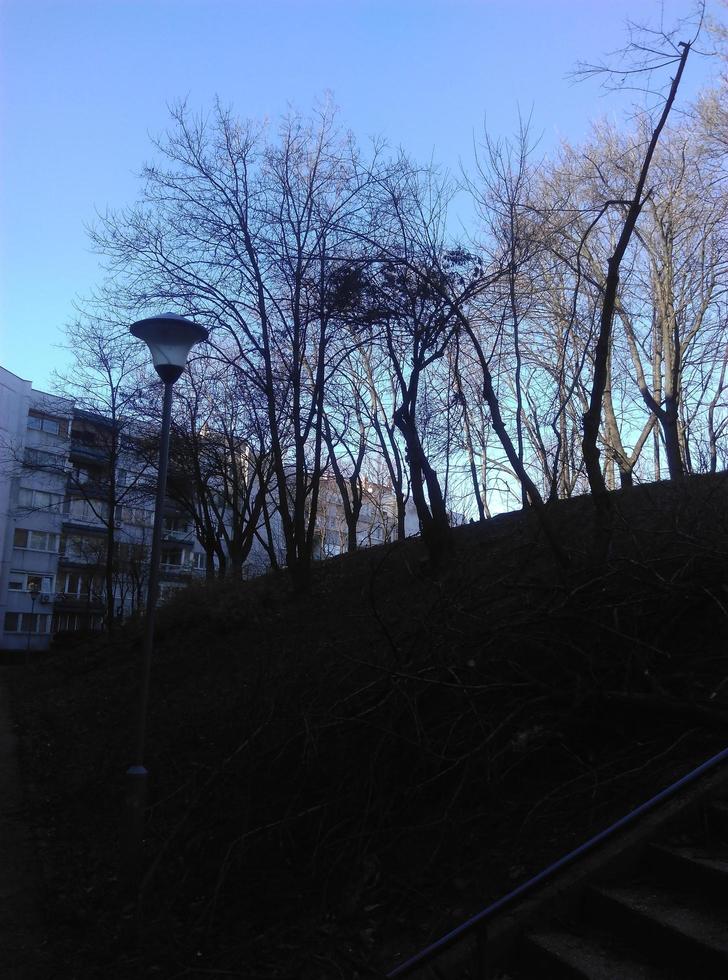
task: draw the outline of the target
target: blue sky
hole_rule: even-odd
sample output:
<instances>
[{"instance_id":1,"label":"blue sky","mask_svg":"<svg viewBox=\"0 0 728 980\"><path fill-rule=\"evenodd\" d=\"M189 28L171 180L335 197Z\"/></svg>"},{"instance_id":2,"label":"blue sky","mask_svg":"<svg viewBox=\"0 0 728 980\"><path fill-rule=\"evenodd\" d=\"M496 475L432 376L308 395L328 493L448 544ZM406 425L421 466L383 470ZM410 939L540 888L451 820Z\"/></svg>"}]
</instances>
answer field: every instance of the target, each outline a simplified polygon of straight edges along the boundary
<instances>
[{"instance_id":1,"label":"blue sky","mask_svg":"<svg viewBox=\"0 0 728 980\"><path fill-rule=\"evenodd\" d=\"M431 158L452 169L470 156L473 137L486 119L493 135L510 135L516 129L518 112L533 113L533 126L545 151L562 137L579 141L595 116L621 113L625 104L621 96L604 96L596 82L572 83L567 76L579 59L595 61L624 43L626 18L655 21L661 5L647 0L352 0L0 0L0 364L43 387L49 385L51 369L70 357L54 346L63 342L63 326L72 317L74 298L86 295L101 276L98 257L90 252L85 227L99 210L131 203L138 192L137 172L154 155L149 138L166 128L168 104L186 95L193 108L208 108L216 95L245 117L277 117L290 103L305 111L326 91L332 92L344 123L361 138L378 133L420 158ZM692 59L681 98L688 100L717 68L709 59ZM666 20L691 8L691 0L665 0Z\"/></svg>"}]
</instances>

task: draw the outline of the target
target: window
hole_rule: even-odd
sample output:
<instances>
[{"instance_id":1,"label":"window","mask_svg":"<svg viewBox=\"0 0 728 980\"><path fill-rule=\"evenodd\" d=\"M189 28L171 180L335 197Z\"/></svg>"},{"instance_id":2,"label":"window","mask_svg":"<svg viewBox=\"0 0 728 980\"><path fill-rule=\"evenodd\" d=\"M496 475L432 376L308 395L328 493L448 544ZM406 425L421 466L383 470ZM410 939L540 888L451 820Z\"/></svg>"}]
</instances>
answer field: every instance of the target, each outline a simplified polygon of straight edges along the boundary
<instances>
[{"instance_id":1,"label":"window","mask_svg":"<svg viewBox=\"0 0 728 980\"><path fill-rule=\"evenodd\" d=\"M92 479L92 475L89 469L75 464L72 469L72 477L74 482L78 485L82 485L91 481Z\"/></svg>"},{"instance_id":2,"label":"window","mask_svg":"<svg viewBox=\"0 0 728 980\"><path fill-rule=\"evenodd\" d=\"M79 572L70 572L65 575L65 578L61 580L64 586L63 590L66 595L78 598L85 597L92 593L95 587L93 577L85 573Z\"/></svg>"},{"instance_id":3,"label":"window","mask_svg":"<svg viewBox=\"0 0 728 980\"><path fill-rule=\"evenodd\" d=\"M72 632L79 629L80 616L76 613L59 613L54 615L52 629L53 633L60 632Z\"/></svg>"},{"instance_id":4,"label":"window","mask_svg":"<svg viewBox=\"0 0 728 980\"><path fill-rule=\"evenodd\" d=\"M161 563L164 565L178 567L184 565L184 551L177 549L163 549L161 557Z\"/></svg>"},{"instance_id":5,"label":"window","mask_svg":"<svg viewBox=\"0 0 728 980\"><path fill-rule=\"evenodd\" d=\"M20 487L18 495L18 502L20 507L36 510L44 510L52 512L57 512L59 506L63 500L63 495L60 494Z\"/></svg>"},{"instance_id":6,"label":"window","mask_svg":"<svg viewBox=\"0 0 728 980\"><path fill-rule=\"evenodd\" d=\"M16 572L11 572L9 577L8 586L8 591L35 591L40 594L52 593L53 589L53 577L46 575L36 573Z\"/></svg>"},{"instance_id":7,"label":"window","mask_svg":"<svg viewBox=\"0 0 728 980\"><path fill-rule=\"evenodd\" d=\"M129 524L133 524L145 526L153 524L153 512L142 507L125 505L116 507L116 518Z\"/></svg>"},{"instance_id":8,"label":"window","mask_svg":"<svg viewBox=\"0 0 728 980\"><path fill-rule=\"evenodd\" d=\"M5 616L4 626L5 632L34 633L44 634L49 632L49 627L50 615L41 613L15 613L7 612Z\"/></svg>"},{"instance_id":9,"label":"window","mask_svg":"<svg viewBox=\"0 0 728 980\"><path fill-rule=\"evenodd\" d=\"M193 568L200 570L206 570L206 554L199 552L195 552L192 557Z\"/></svg>"},{"instance_id":10,"label":"window","mask_svg":"<svg viewBox=\"0 0 728 980\"><path fill-rule=\"evenodd\" d=\"M59 535L51 532L27 530L18 528L14 533L14 548L53 552L58 551Z\"/></svg>"},{"instance_id":11,"label":"window","mask_svg":"<svg viewBox=\"0 0 728 980\"><path fill-rule=\"evenodd\" d=\"M60 545L60 553L70 560L82 561L88 564L101 562L105 553L105 543L103 535L70 535L62 534Z\"/></svg>"},{"instance_id":12,"label":"window","mask_svg":"<svg viewBox=\"0 0 728 980\"><path fill-rule=\"evenodd\" d=\"M50 576L32 573L28 573L26 577L26 590L31 592L34 591L41 594L47 594L52 592L53 578Z\"/></svg>"},{"instance_id":13,"label":"window","mask_svg":"<svg viewBox=\"0 0 728 980\"><path fill-rule=\"evenodd\" d=\"M35 413L32 413L28 415L27 426L30 429L45 431L58 436L60 432L60 423L58 419L53 418Z\"/></svg>"},{"instance_id":14,"label":"window","mask_svg":"<svg viewBox=\"0 0 728 980\"><path fill-rule=\"evenodd\" d=\"M65 578L65 586L63 591L68 595L78 596L83 594L82 581L82 577L81 573L68 573Z\"/></svg>"},{"instance_id":15,"label":"window","mask_svg":"<svg viewBox=\"0 0 728 980\"><path fill-rule=\"evenodd\" d=\"M27 447L24 452L24 463L30 466L47 467L45 468L54 467L62 468L64 457L58 454L34 448Z\"/></svg>"},{"instance_id":16,"label":"window","mask_svg":"<svg viewBox=\"0 0 728 980\"><path fill-rule=\"evenodd\" d=\"M64 515L72 520L88 523L93 523L106 522L109 511L108 503L100 500L89 500L77 498L75 499L67 499L63 505L63 511Z\"/></svg>"},{"instance_id":17,"label":"window","mask_svg":"<svg viewBox=\"0 0 728 980\"><path fill-rule=\"evenodd\" d=\"M88 630L96 631L102 627L103 622L101 617L97 615L93 615L89 616L84 613L64 613L54 614L52 622L52 632L72 632Z\"/></svg>"},{"instance_id":18,"label":"window","mask_svg":"<svg viewBox=\"0 0 728 980\"><path fill-rule=\"evenodd\" d=\"M163 522L164 530L167 532L175 532L183 534L187 534L190 530L189 522L185 518L176 516L174 517L165 517Z\"/></svg>"}]
</instances>

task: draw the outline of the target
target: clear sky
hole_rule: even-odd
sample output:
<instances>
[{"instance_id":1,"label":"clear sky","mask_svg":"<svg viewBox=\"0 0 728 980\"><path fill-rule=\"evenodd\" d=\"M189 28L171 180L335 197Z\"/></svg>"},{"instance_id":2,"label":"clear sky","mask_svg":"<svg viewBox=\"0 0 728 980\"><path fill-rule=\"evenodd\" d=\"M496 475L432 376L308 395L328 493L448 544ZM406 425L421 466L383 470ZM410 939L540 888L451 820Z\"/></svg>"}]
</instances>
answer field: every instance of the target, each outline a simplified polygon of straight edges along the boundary
<instances>
[{"instance_id":1,"label":"clear sky","mask_svg":"<svg viewBox=\"0 0 728 980\"><path fill-rule=\"evenodd\" d=\"M166 128L168 104L186 96L193 108L208 108L216 95L245 117L277 117L290 103L305 111L326 91L332 92L344 123L360 137L381 133L393 144L454 169L470 156L473 138L487 117L489 131L500 136L514 133L519 110L532 116L544 150L563 137L579 141L593 117L620 113L620 97L604 95L596 82L572 83L567 76L578 60L596 61L625 43L625 20L654 21L663 6L667 20L690 9L692 0L479 0L0 0L0 364L43 388L54 366L68 362L68 354L54 346L63 342L63 326L72 318L74 298L86 295L101 276L98 257L90 252L85 228L97 211L133 202L139 189L136 173L153 155L149 137ZM687 101L717 68L709 59L692 59L681 98Z\"/></svg>"}]
</instances>

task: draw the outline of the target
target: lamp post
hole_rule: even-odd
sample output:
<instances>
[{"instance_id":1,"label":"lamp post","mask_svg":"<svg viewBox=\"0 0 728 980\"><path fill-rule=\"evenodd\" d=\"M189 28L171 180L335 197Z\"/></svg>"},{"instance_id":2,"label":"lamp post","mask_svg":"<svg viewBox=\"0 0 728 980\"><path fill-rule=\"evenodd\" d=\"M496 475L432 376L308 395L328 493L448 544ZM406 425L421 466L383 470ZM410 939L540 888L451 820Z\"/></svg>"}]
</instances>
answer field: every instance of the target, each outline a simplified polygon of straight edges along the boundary
<instances>
[{"instance_id":1,"label":"lamp post","mask_svg":"<svg viewBox=\"0 0 728 980\"><path fill-rule=\"evenodd\" d=\"M158 469L158 474L148 586L145 629L143 644L139 710L135 752L132 764L127 771L127 804L129 816L130 871L136 876L143 829L143 821L147 795L147 770L144 763L154 625L154 616L157 599L164 502L165 498L171 422L172 388L184 370L190 350L194 345L207 339L207 329L181 316L171 313L136 321L130 328L130 333L148 345L156 372L164 383L164 393Z\"/></svg>"},{"instance_id":2,"label":"lamp post","mask_svg":"<svg viewBox=\"0 0 728 980\"><path fill-rule=\"evenodd\" d=\"M35 604L40 590L40 586L37 581L33 581L27 586L31 596L31 607L32 609L29 627L27 635L26 654L26 661L27 661L31 643L31 639L35 624Z\"/></svg>"}]
</instances>

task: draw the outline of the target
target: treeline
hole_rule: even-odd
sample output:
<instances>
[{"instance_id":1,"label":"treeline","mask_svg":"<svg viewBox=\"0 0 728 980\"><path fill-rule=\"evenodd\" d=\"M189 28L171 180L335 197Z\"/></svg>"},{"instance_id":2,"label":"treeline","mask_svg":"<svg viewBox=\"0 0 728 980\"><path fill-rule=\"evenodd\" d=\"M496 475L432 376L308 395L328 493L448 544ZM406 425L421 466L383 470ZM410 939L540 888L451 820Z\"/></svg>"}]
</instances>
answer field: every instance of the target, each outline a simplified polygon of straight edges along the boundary
<instances>
[{"instance_id":1,"label":"treeline","mask_svg":"<svg viewBox=\"0 0 728 980\"><path fill-rule=\"evenodd\" d=\"M287 568L302 587L310 571L322 474L337 481L353 550L366 482L390 486L396 500L398 533L403 536L405 505L412 498L430 555L436 562L448 551L452 512L480 518L521 503L536 509L548 534L547 502L590 491L599 499L619 485L726 468L728 454L725 157L728 139L725 87L706 94L695 108L668 118L691 47L687 44L672 48L672 79L654 115L623 131L599 122L587 141L539 159L527 124L510 143L484 135L471 169L456 179L375 141L362 148L327 105L306 117L293 112L274 127L240 120L219 103L203 118L182 105L173 110L169 131L156 144L159 162L145 167L140 204L102 216L91 235L107 263L108 281L68 333L78 361L73 383L88 396L93 378L120 393L134 386L136 415L154 414L154 397L140 398L140 366L129 360L128 322L155 311L180 311L212 330L176 388L175 437L180 486L201 541L224 567L241 568L256 529L280 520ZM467 232L453 215L471 214Z\"/></svg>"}]
</instances>

